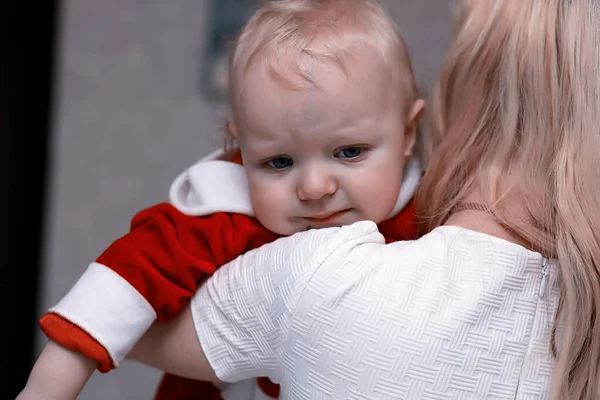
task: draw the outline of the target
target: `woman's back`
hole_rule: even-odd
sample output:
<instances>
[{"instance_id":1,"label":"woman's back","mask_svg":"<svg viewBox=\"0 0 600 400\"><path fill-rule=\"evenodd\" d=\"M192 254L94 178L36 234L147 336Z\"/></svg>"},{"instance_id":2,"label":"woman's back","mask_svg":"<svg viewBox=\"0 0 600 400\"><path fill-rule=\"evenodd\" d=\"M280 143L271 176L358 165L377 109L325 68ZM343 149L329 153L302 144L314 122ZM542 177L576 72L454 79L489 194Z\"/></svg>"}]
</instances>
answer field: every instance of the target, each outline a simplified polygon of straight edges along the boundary
<instances>
[{"instance_id":1,"label":"woman's back","mask_svg":"<svg viewBox=\"0 0 600 400\"><path fill-rule=\"evenodd\" d=\"M268 252L257 253L259 258L268 254L270 268L264 269L255 267L265 263L251 256L234 262L225 274L228 282L261 282L257 287L232 284L261 298L248 302L249 293L232 292L229 296L220 296L220 303L206 308L207 302L215 303L214 297L200 299L204 307L193 307L203 349L220 377L238 377L241 357L234 356L241 350L223 349L223 340L217 337L215 327L231 325L231 315L223 312L206 314L208 310L225 309L228 302L235 302L235 327L243 332L254 330L257 340L244 340L246 333L228 334L232 342L257 343L258 348L243 346L243 353L256 354L258 364L275 366L267 375L282 384L282 398L312 399L325 398L332 399L403 398L418 399L481 398L546 398L547 380L553 370L549 342L558 296L556 273L541 255L509 242L484 234L452 226L441 226L417 241L385 245L374 224L363 222L338 230L326 230L319 234L318 245L314 236L302 236L294 243L296 256L289 258L290 242L276 242ZM273 260L279 260L276 272L272 270ZM212 284L219 285L219 273Z\"/></svg>"}]
</instances>

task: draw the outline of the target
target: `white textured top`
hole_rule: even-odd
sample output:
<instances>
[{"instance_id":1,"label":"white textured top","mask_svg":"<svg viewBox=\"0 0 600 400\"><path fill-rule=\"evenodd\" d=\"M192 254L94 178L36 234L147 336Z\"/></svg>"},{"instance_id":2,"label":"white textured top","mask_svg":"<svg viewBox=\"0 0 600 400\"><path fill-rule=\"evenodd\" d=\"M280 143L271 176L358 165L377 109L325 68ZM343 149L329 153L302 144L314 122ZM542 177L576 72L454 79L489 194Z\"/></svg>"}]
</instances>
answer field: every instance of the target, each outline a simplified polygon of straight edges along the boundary
<instances>
[{"instance_id":1,"label":"white textured top","mask_svg":"<svg viewBox=\"0 0 600 400\"><path fill-rule=\"evenodd\" d=\"M558 299L557 269L539 254L498 238L452 226L439 227L419 240L386 245L373 222L359 222L347 227L313 230L282 239L246 254L222 268L199 290L192 302L192 310L199 339L206 356L220 379L231 382L251 377L267 376L281 385L281 399L544 399L552 364L548 340Z\"/></svg>"}]
</instances>

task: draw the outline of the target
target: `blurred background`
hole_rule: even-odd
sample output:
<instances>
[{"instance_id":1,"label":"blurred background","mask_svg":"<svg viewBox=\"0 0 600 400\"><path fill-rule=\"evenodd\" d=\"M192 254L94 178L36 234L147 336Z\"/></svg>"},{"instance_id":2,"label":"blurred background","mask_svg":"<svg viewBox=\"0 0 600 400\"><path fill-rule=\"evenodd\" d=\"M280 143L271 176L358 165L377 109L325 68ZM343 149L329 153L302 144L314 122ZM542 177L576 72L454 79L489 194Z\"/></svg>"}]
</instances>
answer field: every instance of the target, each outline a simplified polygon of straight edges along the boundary
<instances>
[{"instance_id":1,"label":"blurred background","mask_svg":"<svg viewBox=\"0 0 600 400\"><path fill-rule=\"evenodd\" d=\"M13 399L25 382L32 363L45 342L36 325L37 318L64 295L87 267L113 240L127 232L131 217L139 210L166 199L171 181L184 169L223 143L223 124L229 112L221 97L226 84L224 39L233 36L253 6L252 0L105 0L47 0L33 6L23 2L3 2L0 13L0 142L2 220L0 286L0 312L2 339L0 399ZM384 0L407 43L420 87L429 89L440 67L449 34L450 13L448 0ZM118 371L106 375L95 374L80 398L84 400L115 399L151 399L161 372L127 361Z\"/></svg>"}]
</instances>

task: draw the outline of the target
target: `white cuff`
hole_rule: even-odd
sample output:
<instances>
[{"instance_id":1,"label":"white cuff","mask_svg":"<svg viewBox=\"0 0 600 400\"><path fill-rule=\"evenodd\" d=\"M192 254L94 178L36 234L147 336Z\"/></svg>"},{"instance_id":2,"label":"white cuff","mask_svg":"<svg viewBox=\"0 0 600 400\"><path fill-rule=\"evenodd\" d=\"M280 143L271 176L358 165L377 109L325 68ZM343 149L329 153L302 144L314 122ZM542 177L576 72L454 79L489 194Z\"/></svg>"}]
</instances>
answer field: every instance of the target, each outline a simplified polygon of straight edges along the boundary
<instances>
[{"instance_id":1,"label":"white cuff","mask_svg":"<svg viewBox=\"0 0 600 400\"><path fill-rule=\"evenodd\" d=\"M61 301L48 311L57 314L79 327L101 344L109 354L116 368L132 348L157 318L155 311L143 296L130 284L113 270L99 263L91 263L86 271Z\"/></svg>"}]
</instances>

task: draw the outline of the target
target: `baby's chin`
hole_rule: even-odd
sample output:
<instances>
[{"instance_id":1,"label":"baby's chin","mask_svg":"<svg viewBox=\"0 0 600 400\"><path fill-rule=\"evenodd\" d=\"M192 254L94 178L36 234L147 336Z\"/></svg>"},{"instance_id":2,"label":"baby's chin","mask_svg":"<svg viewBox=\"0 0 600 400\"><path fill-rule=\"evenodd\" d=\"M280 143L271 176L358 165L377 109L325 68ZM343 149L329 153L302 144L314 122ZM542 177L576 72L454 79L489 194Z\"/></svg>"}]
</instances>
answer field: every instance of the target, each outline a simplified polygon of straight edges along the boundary
<instances>
[{"instance_id":1,"label":"baby's chin","mask_svg":"<svg viewBox=\"0 0 600 400\"><path fill-rule=\"evenodd\" d=\"M355 223L368 220L378 224L386 219L382 218L368 218L357 215L353 213L349 213L344 219L337 221L329 223L317 224L312 224L309 222L303 231L314 229L322 229L326 228L339 227L351 225Z\"/></svg>"},{"instance_id":2,"label":"baby's chin","mask_svg":"<svg viewBox=\"0 0 600 400\"><path fill-rule=\"evenodd\" d=\"M316 224L305 220L301 220L296 223L284 224L272 226L263 223L264 226L271 231L279 235L285 236L289 236L299 232L303 232L314 229L322 229L352 225L354 223L366 220L372 220L372 219L356 217L351 217L338 221L327 223L320 223ZM376 223L380 223L382 221L373 221Z\"/></svg>"},{"instance_id":3,"label":"baby's chin","mask_svg":"<svg viewBox=\"0 0 600 400\"><path fill-rule=\"evenodd\" d=\"M314 229L322 229L334 227L339 227L352 224L353 222L348 223L342 222L338 222L326 224L311 224L307 221L302 221L302 222L285 225L275 225L263 224L266 228L275 233L282 236L288 236L292 235L296 233L303 232Z\"/></svg>"}]
</instances>

